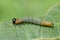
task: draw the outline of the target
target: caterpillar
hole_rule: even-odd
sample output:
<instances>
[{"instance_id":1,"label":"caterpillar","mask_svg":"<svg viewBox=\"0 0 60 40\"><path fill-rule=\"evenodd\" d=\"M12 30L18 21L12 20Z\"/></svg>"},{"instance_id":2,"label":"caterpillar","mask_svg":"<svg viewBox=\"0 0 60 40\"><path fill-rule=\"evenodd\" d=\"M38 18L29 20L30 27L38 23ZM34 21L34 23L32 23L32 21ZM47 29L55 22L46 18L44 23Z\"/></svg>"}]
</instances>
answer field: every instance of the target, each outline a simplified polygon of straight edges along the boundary
<instances>
[{"instance_id":1,"label":"caterpillar","mask_svg":"<svg viewBox=\"0 0 60 40\"><path fill-rule=\"evenodd\" d=\"M14 25L18 25L24 23L28 23L35 24L43 26L49 26L49 27L54 25L54 23L47 21L42 21L32 18L27 17L25 18L18 19L14 18L13 17L12 22Z\"/></svg>"}]
</instances>

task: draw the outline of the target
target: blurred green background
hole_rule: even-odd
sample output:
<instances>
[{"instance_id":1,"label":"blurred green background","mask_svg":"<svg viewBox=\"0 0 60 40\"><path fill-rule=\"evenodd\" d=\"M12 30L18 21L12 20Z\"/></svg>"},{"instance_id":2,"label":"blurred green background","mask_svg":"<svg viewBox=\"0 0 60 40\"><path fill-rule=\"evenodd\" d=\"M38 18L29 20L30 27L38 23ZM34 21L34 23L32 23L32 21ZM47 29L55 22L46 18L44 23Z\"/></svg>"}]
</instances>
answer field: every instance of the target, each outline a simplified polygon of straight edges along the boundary
<instances>
[{"instance_id":1,"label":"blurred green background","mask_svg":"<svg viewBox=\"0 0 60 40\"><path fill-rule=\"evenodd\" d=\"M10 20L15 17L17 18L24 17L42 17L45 12L52 6L58 2L60 1L60 0L0 0L0 21L3 21L1 20L6 21Z\"/></svg>"}]
</instances>

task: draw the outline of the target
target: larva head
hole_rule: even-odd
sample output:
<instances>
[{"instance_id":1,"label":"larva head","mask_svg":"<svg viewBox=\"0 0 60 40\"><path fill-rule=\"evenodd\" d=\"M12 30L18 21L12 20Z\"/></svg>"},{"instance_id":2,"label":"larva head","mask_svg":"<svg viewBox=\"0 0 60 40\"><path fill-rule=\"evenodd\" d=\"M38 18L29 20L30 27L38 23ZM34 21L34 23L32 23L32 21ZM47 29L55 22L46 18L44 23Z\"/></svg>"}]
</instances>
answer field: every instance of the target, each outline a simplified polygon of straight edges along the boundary
<instances>
[{"instance_id":1,"label":"larva head","mask_svg":"<svg viewBox=\"0 0 60 40\"><path fill-rule=\"evenodd\" d=\"M55 25L51 22L46 21L42 21L41 24L43 26L50 26L48 27Z\"/></svg>"},{"instance_id":2,"label":"larva head","mask_svg":"<svg viewBox=\"0 0 60 40\"><path fill-rule=\"evenodd\" d=\"M13 18L12 21L12 22L15 26L16 18Z\"/></svg>"},{"instance_id":3,"label":"larva head","mask_svg":"<svg viewBox=\"0 0 60 40\"><path fill-rule=\"evenodd\" d=\"M12 22L15 26L15 23L17 25L23 23L23 21L19 19L14 18L13 17Z\"/></svg>"}]
</instances>

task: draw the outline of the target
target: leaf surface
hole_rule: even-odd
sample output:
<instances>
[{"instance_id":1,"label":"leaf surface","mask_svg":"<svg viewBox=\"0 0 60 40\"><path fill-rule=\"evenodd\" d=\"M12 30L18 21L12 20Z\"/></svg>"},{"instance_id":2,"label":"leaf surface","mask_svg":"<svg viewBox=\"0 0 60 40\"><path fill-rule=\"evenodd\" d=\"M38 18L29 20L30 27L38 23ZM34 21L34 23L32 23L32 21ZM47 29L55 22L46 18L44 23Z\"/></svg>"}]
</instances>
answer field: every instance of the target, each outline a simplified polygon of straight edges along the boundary
<instances>
[{"instance_id":1,"label":"leaf surface","mask_svg":"<svg viewBox=\"0 0 60 40\"><path fill-rule=\"evenodd\" d=\"M48 9L48 10L45 14L41 14L44 15L40 17L42 18L39 17L38 19L40 19L41 21L41 19L53 22L54 24L53 28L40 26L31 24L24 24L15 26L10 22L12 21L8 22L4 22L0 24L0 40L28 40L37 39L38 40L37 38L39 38L39 40L44 40L50 40L51 37L52 38L53 38L55 39L51 39L52 40L55 40L60 39L60 38L55 38L53 37L60 37L60 3L57 4L52 7L53 8ZM45 38L46 38L48 39L44 39ZM43 38L43 39L40 39L42 38Z\"/></svg>"}]
</instances>

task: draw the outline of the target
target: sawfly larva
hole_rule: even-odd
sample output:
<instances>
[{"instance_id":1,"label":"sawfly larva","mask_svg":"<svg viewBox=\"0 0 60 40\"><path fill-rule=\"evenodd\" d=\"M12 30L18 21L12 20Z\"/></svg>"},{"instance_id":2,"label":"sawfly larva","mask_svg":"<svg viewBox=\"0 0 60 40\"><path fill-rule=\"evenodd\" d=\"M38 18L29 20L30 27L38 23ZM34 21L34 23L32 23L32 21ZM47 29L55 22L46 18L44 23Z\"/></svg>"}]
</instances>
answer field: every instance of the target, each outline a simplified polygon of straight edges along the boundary
<instances>
[{"instance_id":1,"label":"sawfly larva","mask_svg":"<svg viewBox=\"0 0 60 40\"><path fill-rule=\"evenodd\" d=\"M37 24L43 26L49 26L49 27L54 25L54 23L47 21L40 21L33 18L26 17L26 18L17 19L15 18L12 19L12 23L15 25L20 25L18 24L26 23Z\"/></svg>"}]
</instances>

